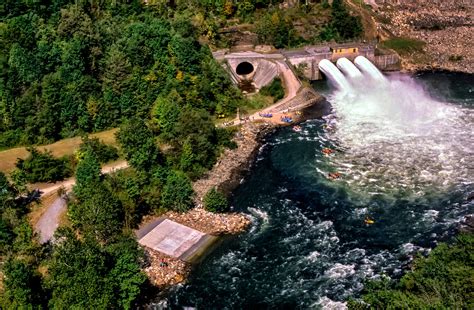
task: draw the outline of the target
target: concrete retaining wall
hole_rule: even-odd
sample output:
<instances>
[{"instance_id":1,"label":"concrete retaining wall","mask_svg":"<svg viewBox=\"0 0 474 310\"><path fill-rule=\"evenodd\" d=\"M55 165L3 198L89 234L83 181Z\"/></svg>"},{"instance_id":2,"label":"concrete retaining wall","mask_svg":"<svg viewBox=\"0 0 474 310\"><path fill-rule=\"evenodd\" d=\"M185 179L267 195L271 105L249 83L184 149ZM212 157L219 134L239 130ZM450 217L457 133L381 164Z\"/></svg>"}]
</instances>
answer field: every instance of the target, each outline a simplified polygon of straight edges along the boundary
<instances>
[{"instance_id":1,"label":"concrete retaining wall","mask_svg":"<svg viewBox=\"0 0 474 310\"><path fill-rule=\"evenodd\" d=\"M391 54L389 55L384 55L374 56L373 60L372 60L375 66L380 69L386 71L396 71L401 69L401 61L399 56L395 54Z\"/></svg>"}]
</instances>

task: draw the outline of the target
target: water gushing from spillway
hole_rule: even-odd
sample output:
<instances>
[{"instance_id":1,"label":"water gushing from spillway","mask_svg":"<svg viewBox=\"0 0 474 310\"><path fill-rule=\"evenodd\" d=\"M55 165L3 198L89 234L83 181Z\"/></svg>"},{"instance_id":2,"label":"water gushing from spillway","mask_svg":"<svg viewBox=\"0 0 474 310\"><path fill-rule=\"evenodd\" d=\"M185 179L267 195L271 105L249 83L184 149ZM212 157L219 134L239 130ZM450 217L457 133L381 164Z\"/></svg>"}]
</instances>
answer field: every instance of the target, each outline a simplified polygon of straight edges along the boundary
<instances>
[{"instance_id":1,"label":"water gushing from spillway","mask_svg":"<svg viewBox=\"0 0 474 310\"><path fill-rule=\"evenodd\" d=\"M357 67L365 74L372 78L374 80L381 82L381 81L385 81L385 78L381 72L377 69L375 65L371 63L368 59L363 56L359 56L355 58L354 62Z\"/></svg>"},{"instance_id":2,"label":"water gushing from spillway","mask_svg":"<svg viewBox=\"0 0 474 310\"><path fill-rule=\"evenodd\" d=\"M319 68L329 79L335 86L336 87L341 90L346 90L346 91L350 89L350 86L347 80L344 76L332 62L326 59L324 59L319 62Z\"/></svg>"},{"instance_id":3,"label":"water gushing from spillway","mask_svg":"<svg viewBox=\"0 0 474 310\"><path fill-rule=\"evenodd\" d=\"M360 77L347 73L344 78L353 86L348 89L336 89L328 98L333 107L333 113L328 117L329 129L326 136L340 149L330 159L332 168L342 174L344 181L352 191L359 192L362 196L383 194L396 195L401 193L414 199L425 194L452 190L452 186L460 186L473 183L474 167L474 139L472 139L472 125L474 118L473 110L433 100L422 87L409 77L395 76L387 78L366 58L358 57L355 61L357 67L361 69L365 83L353 83ZM351 70L349 66L343 64L344 72ZM330 80L338 74L326 74Z\"/></svg>"},{"instance_id":4,"label":"water gushing from spillway","mask_svg":"<svg viewBox=\"0 0 474 310\"><path fill-rule=\"evenodd\" d=\"M351 61L346 58L341 58L337 60L337 67L347 76L352 80L362 79L363 77L362 73L361 72Z\"/></svg>"}]
</instances>

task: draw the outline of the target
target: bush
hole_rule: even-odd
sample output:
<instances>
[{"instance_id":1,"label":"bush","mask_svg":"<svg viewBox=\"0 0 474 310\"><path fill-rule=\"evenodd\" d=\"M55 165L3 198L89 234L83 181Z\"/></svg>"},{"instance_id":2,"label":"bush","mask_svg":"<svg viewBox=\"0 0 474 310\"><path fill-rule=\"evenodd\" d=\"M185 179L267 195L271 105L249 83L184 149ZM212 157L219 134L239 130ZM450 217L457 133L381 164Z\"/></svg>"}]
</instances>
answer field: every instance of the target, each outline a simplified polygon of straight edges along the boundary
<instances>
[{"instance_id":1,"label":"bush","mask_svg":"<svg viewBox=\"0 0 474 310\"><path fill-rule=\"evenodd\" d=\"M207 211L214 212L223 212L227 211L229 207L227 198L224 194L218 191L214 188L212 188L212 189L208 191L204 198L204 207Z\"/></svg>"},{"instance_id":2,"label":"bush","mask_svg":"<svg viewBox=\"0 0 474 310\"><path fill-rule=\"evenodd\" d=\"M450 55L448 59L453 62L461 61L463 60L463 56L461 55Z\"/></svg>"},{"instance_id":3,"label":"bush","mask_svg":"<svg viewBox=\"0 0 474 310\"><path fill-rule=\"evenodd\" d=\"M271 96L273 97L275 102L283 98L285 94L285 91L282 85L282 83L281 79L277 78L275 78L272 82L272 83L268 85L261 88L260 93L261 94L265 96Z\"/></svg>"},{"instance_id":4,"label":"bush","mask_svg":"<svg viewBox=\"0 0 474 310\"><path fill-rule=\"evenodd\" d=\"M107 145L102 142L97 138L89 138L87 135L82 138L82 143L79 149L79 158L88 151L95 155L95 156L100 163L106 163L118 159L118 151L115 147Z\"/></svg>"},{"instance_id":5,"label":"bush","mask_svg":"<svg viewBox=\"0 0 474 310\"><path fill-rule=\"evenodd\" d=\"M20 129L15 129L17 130L12 130L0 133L0 150L2 149L6 149L12 147L13 147L21 143L23 136L23 135Z\"/></svg>"},{"instance_id":6,"label":"bush","mask_svg":"<svg viewBox=\"0 0 474 310\"><path fill-rule=\"evenodd\" d=\"M218 128L216 129L218 144L224 147L231 149L235 149L238 147L236 142L234 141L233 140L236 130L237 129L229 127L227 128Z\"/></svg>"},{"instance_id":7,"label":"bush","mask_svg":"<svg viewBox=\"0 0 474 310\"><path fill-rule=\"evenodd\" d=\"M18 159L16 165L20 172L24 174L26 181L33 183L36 182L51 182L60 181L72 175L72 171L67 164L67 159L63 158L56 158L48 151L40 152L35 147L27 148L30 154L26 159Z\"/></svg>"},{"instance_id":8,"label":"bush","mask_svg":"<svg viewBox=\"0 0 474 310\"><path fill-rule=\"evenodd\" d=\"M255 31L257 35L260 44L271 44L278 48L291 47L297 45L301 39L299 38L293 25L291 21L286 19L279 11L270 11L263 16L264 17L259 18L255 24Z\"/></svg>"}]
</instances>

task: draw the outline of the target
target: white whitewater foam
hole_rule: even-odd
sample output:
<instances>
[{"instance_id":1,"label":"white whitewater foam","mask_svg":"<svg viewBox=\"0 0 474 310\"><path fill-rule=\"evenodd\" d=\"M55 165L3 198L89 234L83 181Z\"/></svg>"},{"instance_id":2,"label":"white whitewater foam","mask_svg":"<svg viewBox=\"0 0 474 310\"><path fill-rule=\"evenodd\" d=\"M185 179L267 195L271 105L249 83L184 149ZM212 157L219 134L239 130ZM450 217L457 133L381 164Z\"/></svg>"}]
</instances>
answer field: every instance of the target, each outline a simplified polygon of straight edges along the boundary
<instances>
[{"instance_id":1,"label":"white whitewater foam","mask_svg":"<svg viewBox=\"0 0 474 310\"><path fill-rule=\"evenodd\" d=\"M354 62L355 64L361 71L374 80L379 82L383 82L385 81L385 77L383 75L366 57L362 56L359 56L355 58Z\"/></svg>"},{"instance_id":2,"label":"white whitewater foam","mask_svg":"<svg viewBox=\"0 0 474 310\"><path fill-rule=\"evenodd\" d=\"M338 59L336 63L337 67L347 76L352 80L350 81L352 81L364 78L361 72L351 61L344 57L339 59Z\"/></svg>"},{"instance_id":3,"label":"white whitewater foam","mask_svg":"<svg viewBox=\"0 0 474 310\"><path fill-rule=\"evenodd\" d=\"M361 191L365 195L390 194L403 191L404 196L410 196L414 199L424 197L430 193L443 193L439 190L450 190L454 185L471 181L474 174L474 166L471 160L474 156L474 139L472 139L472 126L474 122L474 111L454 105L440 102L433 99L412 78L401 76L390 76L387 80L367 59L357 58L356 63L364 75L364 83L354 83L351 89L337 89L328 98L333 108L333 114L325 118L331 129L326 131L327 139L338 145L342 152L338 152L329 158L334 168L341 173L355 192ZM338 75L333 73L328 78Z\"/></svg>"},{"instance_id":4,"label":"white whitewater foam","mask_svg":"<svg viewBox=\"0 0 474 310\"><path fill-rule=\"evenodd\" d=\"M321 297L316 303L311 306L311 308L318 306L326 310L343 310L347 309L347 307L346 303L342 302L338 302L334 301L329 298L325 296L323 297Z\"/></svg>"},{"instance_id":5,"label":"white whitewater foam","mask_svg":"<svg viewBox=\"0 0 474 310\"><path fill-rule=\"evenodd\" d=\"M352 265L345 265L338 263L337 262L334 266L325 272L325 275L329 277L334 279L339 278L346 277L355 273L355 265L351 264Z\"/></svg>"}]
</instances>

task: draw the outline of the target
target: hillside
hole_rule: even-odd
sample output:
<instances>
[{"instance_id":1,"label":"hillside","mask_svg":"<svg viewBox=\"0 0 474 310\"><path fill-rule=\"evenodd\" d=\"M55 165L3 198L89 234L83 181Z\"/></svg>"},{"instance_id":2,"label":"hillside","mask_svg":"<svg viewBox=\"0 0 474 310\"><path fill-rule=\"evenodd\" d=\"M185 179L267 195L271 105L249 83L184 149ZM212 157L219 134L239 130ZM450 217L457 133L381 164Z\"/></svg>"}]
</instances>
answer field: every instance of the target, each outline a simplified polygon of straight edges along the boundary
<instances>
[{"instance_id":1,"label":"hillside","mask_svg":"<svg viewBox=\"0 0 474 310\"><path fill-rule=\"evenodd\" d=\"M420 0L416 1L375 1L379 4L376 10L367 6L365 7L375 18L379 32L379 39L388 40L395 38L407 38L421 43L421 48L409 49L414 45L409 42L392 45L402 56L404 60L403 67L408 70L425 69L440 69L473 73L474 65L472 61L474 54L472 48L474 41L472 34L473 30L472 9L473 11L472 1L433 1Z\"/></svg>"}]
</instances>

